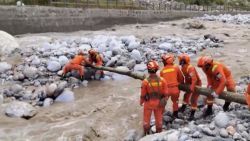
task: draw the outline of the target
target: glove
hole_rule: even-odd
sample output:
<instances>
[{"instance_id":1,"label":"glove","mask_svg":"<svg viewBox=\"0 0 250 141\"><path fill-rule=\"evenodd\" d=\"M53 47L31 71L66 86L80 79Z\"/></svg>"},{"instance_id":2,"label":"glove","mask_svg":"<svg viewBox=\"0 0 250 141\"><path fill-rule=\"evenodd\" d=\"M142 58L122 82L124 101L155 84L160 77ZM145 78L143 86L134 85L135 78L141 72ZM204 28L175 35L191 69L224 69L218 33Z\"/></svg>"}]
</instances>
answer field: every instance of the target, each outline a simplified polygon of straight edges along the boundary
<instances>
[{"instance_id":1,"label":"glove","mask_svg":"<svg viewBox=\"0 0 250 141\"><path fill-rule=\"evenodd\" d=\"M211 94L214 98L218 98L220 96L214 92L211 93Z\"/></svg>"}]
</instances>

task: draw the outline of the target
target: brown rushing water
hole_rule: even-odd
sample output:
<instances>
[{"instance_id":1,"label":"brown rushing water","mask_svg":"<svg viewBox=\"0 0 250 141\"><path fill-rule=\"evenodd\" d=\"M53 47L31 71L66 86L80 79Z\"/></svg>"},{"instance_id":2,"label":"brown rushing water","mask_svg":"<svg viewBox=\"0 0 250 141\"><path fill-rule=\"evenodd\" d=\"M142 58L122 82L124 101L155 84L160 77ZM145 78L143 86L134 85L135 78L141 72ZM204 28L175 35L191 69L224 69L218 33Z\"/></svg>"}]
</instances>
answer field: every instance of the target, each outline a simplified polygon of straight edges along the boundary
<instances>
[{"instance_id":1,"label":"brown rushing water","mask_svg":"<svg viewBox=\"0 0 250 141\"><path fill-rule=\"evenodd\" d=\"M94 81L89 82L88 87L83 87L75 90L75 101L70 103L55 103L50 107L38 109L39 113L33 118L28 120L5 117L3 110L5 105L0 106L0 141L80 141L84 140L105 141L117 141L122 140L125 135L127 130L134 129L141 131L142 123L142 109L139 105L140 81L128 78L120 80ZM250 45L250 25L237 25L225 24L218 22L204 22L206 29L202 30L188 30L181 28L181 24L191 20L182 20L178 21L166 22L156 24L134 25L115 26L116 32L109 29L97 31L83 31L71 33L49 33L30 35L22 35L18 40L21 46L38 46L44 41L56 38L71 36L92 36L100 34L109 35L134 35L140 38L156 36L167 36L165 35L195 37L210 33L224 40L225 44L224 48L209 49L199 54L210 54L230 67L235 78L238 79L243 75L249 75L250 69L249 57ZM205 85L205 77L201 70L198 70ZM193 57L191 62L195 65L197 57ZM223 33L228 33L231 37L226 37ZM178 26L172 26L171 23L176 23Z\"/></svg>"}]
</instances>

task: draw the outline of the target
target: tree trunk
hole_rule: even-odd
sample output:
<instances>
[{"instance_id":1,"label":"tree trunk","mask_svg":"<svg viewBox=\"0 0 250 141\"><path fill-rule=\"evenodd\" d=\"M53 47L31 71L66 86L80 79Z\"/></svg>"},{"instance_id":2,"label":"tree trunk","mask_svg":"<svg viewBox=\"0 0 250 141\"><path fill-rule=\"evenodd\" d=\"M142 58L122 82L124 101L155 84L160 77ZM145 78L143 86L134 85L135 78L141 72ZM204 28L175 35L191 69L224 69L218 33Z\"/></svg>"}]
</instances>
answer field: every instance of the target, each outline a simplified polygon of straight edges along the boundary
<instances>
[{"instance_id":1,"label":"tree trunk","mask_svg":"<svg viewBox=\"0 0 250 141\"><path fill-rule=\"evenodd\" d=\"M114 68L109 67L97 66L91 66L91 67L99 70L103 70L112 72L120 74L129 76L133 78L142 80L145 79L146 76L141 73L129 71L122 70ZM234 102L241 104L245 104L246 106L246 101L244 96L236 93L225 91L219 95L219 99L223 99L224 100ZM213 90L206 88L201 88L203 87L196 86L195 91L200 94L206 96L210 96L213 91ZM189 85L184 84L180 84L179 86L180 90L185 91L190 91L189 86Z\"/></svg>"}]
</instances>

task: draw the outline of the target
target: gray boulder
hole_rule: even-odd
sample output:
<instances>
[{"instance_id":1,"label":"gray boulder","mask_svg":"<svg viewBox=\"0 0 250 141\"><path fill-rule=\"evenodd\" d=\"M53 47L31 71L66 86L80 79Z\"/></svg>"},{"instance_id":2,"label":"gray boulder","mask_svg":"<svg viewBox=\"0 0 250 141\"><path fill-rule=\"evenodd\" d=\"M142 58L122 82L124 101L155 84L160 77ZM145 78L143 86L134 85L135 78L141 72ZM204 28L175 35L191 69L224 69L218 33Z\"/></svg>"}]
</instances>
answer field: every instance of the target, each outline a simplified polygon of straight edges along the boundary
<instances>
[{"instance_id":1,"label":"gray boulder","mask_svg":"<svg viewBox=\"0 0 250 141\"><path fill-rule=\"evenodd\" d=\"M63 66L69 62L69 59L65 56L60 56L58 59L59 62L61 66Z\"/></svg>"},{"instance_id":2,"label":"gray boulder","mask_svg":"<svg viewBox=\"0 0 250 141\"><path fill-rule=\"evenodd\" d=\"M61 64L59 62L55 61L48 61L47 64L47 69L52 72L55 72L60 70L61 68Z\"/></svg>"},{"instance_id":3,"label":"gray boulder","mask_svg":"<svg viewBox=\"0 0 250 141\"><path fill-rule=\"evenodd\" d=\"M132 59L133 59L138 63L142 62L142 58L141 54L138 50L134 49L131 53L130 55Z\"/></svg>"},{"instance_id":4,"label":"gray boulder","mask_svg":"<svg viewBox=\"0 0 250 141\"><path fill-rule=\"evenodd\" d=\"M135 60L132 60L128 61L126 65L129 69L133 69L136 64L136 61Z\"/></svg>"},{"instance_id":5,"label":"gray boulder","mask_svg":"<svg viewBox=\"0 0 250 141\"><path fill-rule=\"evenodd\" d=\"M229 136L229 135L225 128L220 129L220 133L219 131L220 136L224 138L228 138Z\"/></svg>"},{"instance_id":6,"label":"gray boulder","mask_svg":"<svg viewBox=\"0 0 250 141\"><path fill-rule=\"evenodd\" d=\"M55 99L55 101L60 102L70 102L74 101L74 92L70 91L72 90L66 89Z\"/></svg>"},{"instance_id":7,"label":"gray boulder","mask_svg":"<svg viewBox=\"0 0 250 141\"><path fill-rule=\"evenodd\" d=\"M229 119L228 115L224 112L219 112L215 117L214 119L215 123L216 126L220 128L226 128L228 124L230 119Z\"/></svg>"},{"instance_id":8,"label":"gray boulder","mask_svg":"<svg viewBox=\"0 0 250 141\"><path fill-rule=\"evenodd\" d=\"M23 72L24 76L30 79L34 79L38 77L39 76L38 69L34 67L25 67Z\"/></svg>"},{"instance_id":9,"label":"gray boulder","mask_svg":"<svg viewBox=\"0 0 250 141\"><path fill-rule=\"evenodd\" d=\"M134 71L139 71L143 72L147 70L147 68L146 64L142 63L144 64L138 64L134 66Z\"/></svg>"},{"instance_id":10,"label":"gray boulder","mask_svg":"<svg viewBox=\"0 0 250 141\"><path fill-rule=\"evenodd\" d=\"M12 66L6 62L0 62L0 73L4 73L9 70L10 70Z\"/></svg>"},{"instance_id":11,"label":"gray boulder","mask_svg":"<svg viewBox=\"0 0 250 141\"><path fill-rule=\"evenodd\" d=\"M214 136L215 138L216 134L216 133L212 131L207 127L206 127L202 129L202 132L207 135L210 136Z\"/></svg>"},{"instance_id":12,"label":"gray boulder","mask_svg":"<svg viewBox=\"0 0 250 141\"><path fill-rule=\"evenodd\" d=\"M31 118L37 114L37 110L31 105L27 103L18 101L14 101L14 102L9 103L6 108L5 110L5 114L10 117L19 117L27 119Z\"/></svg>"},{"instance_id":13,"label":"gray boulder","mask_svg":"<svg viewBox=\"0 0 250 141\"><path fill-rule=\"evenodd\" d=\"M47 107L53 104L53 99L51 98L46 98L43 103L43 107Z\"/></svg>"}]
</instances>

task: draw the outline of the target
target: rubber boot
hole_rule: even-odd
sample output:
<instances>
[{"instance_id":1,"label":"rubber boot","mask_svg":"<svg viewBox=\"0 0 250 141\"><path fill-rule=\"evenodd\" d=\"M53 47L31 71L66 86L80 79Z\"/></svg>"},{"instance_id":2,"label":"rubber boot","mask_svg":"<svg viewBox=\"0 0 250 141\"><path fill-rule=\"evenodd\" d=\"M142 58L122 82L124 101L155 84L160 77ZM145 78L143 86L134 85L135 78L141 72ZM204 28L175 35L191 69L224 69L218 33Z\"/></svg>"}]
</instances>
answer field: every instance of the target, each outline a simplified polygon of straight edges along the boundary
<instances>
[{"instance_id":1,"label":"rubber boot","mask_svg":"<svg viewBox=\"0 0 250 141\"><path fill-rule=\"evenodd\" d=\"M224 113L225 112L229 110L229 106L231 102L225 102L223 106Z\"/></svg>"},{"instance_id":2,"label":"rubber boot","mask_svg":"<svg viewBox=\"0 0 250 141\"><path fill-rule=\"evenodd\" d=\"M194 117L196 110L191 110L190 116L189 116L188 120L190 121L194 120Z\"/></svg>"},{"instance_id":3,"label":"rubber boot","mask_svg":"<svg viewBox=\"0 0 250 141\"><path fill-rule=\"evenodd\" d=\"M84 77L82 76L80 76L80 80L83 81L84 81Z\"/></svg>"},{"instance_id":4,"label":"rubber boot","mask_svg":"<svg viewBox=\"0 0 250 141\"><path fill-rule=\"evenodd\" d=\"M212 105L208 105L207 110L205 112L203 117L206 117L213 114L212 109Z\"/></svg>"},{"instance_id":5,"label":"rubber boot","mask_svg":"<svg viewBox=\"0 0 250 141\"><path fill-rule=\"evenodd\" d=\"M65 74L61 74L63 75L61 76L60 80L64 80L65 78Z\"/></svg>"},{"instance_id":6,"label":"rubber boot","mask_svg":"<svg viewBox=\"0 0 250 141\"><path fill-rule=\"evenodd\" d=\"M150 134L149 129L144 129L144 136L146 136Z\"/></svg>"},{"instance_id":7,"label":"rubber boot","mask_svg":"<svg viewBox=\"0 0 250 141\"><path fill-rule=\"evenodd\" d=\"M178 118L178 111L174 111L173 113L173 117L176 118Z\"/></svg>"},{"instance_id":8,"label":"rubber boot","mask_svg":"<svg viewBox=\"0 0 250 141\"><path fill-rule=\"evenodd\" d=\"M183 104L181 108L179 108L179 112L184 112L187 106L186 104Z\"/></svg>"}]
</instances>

